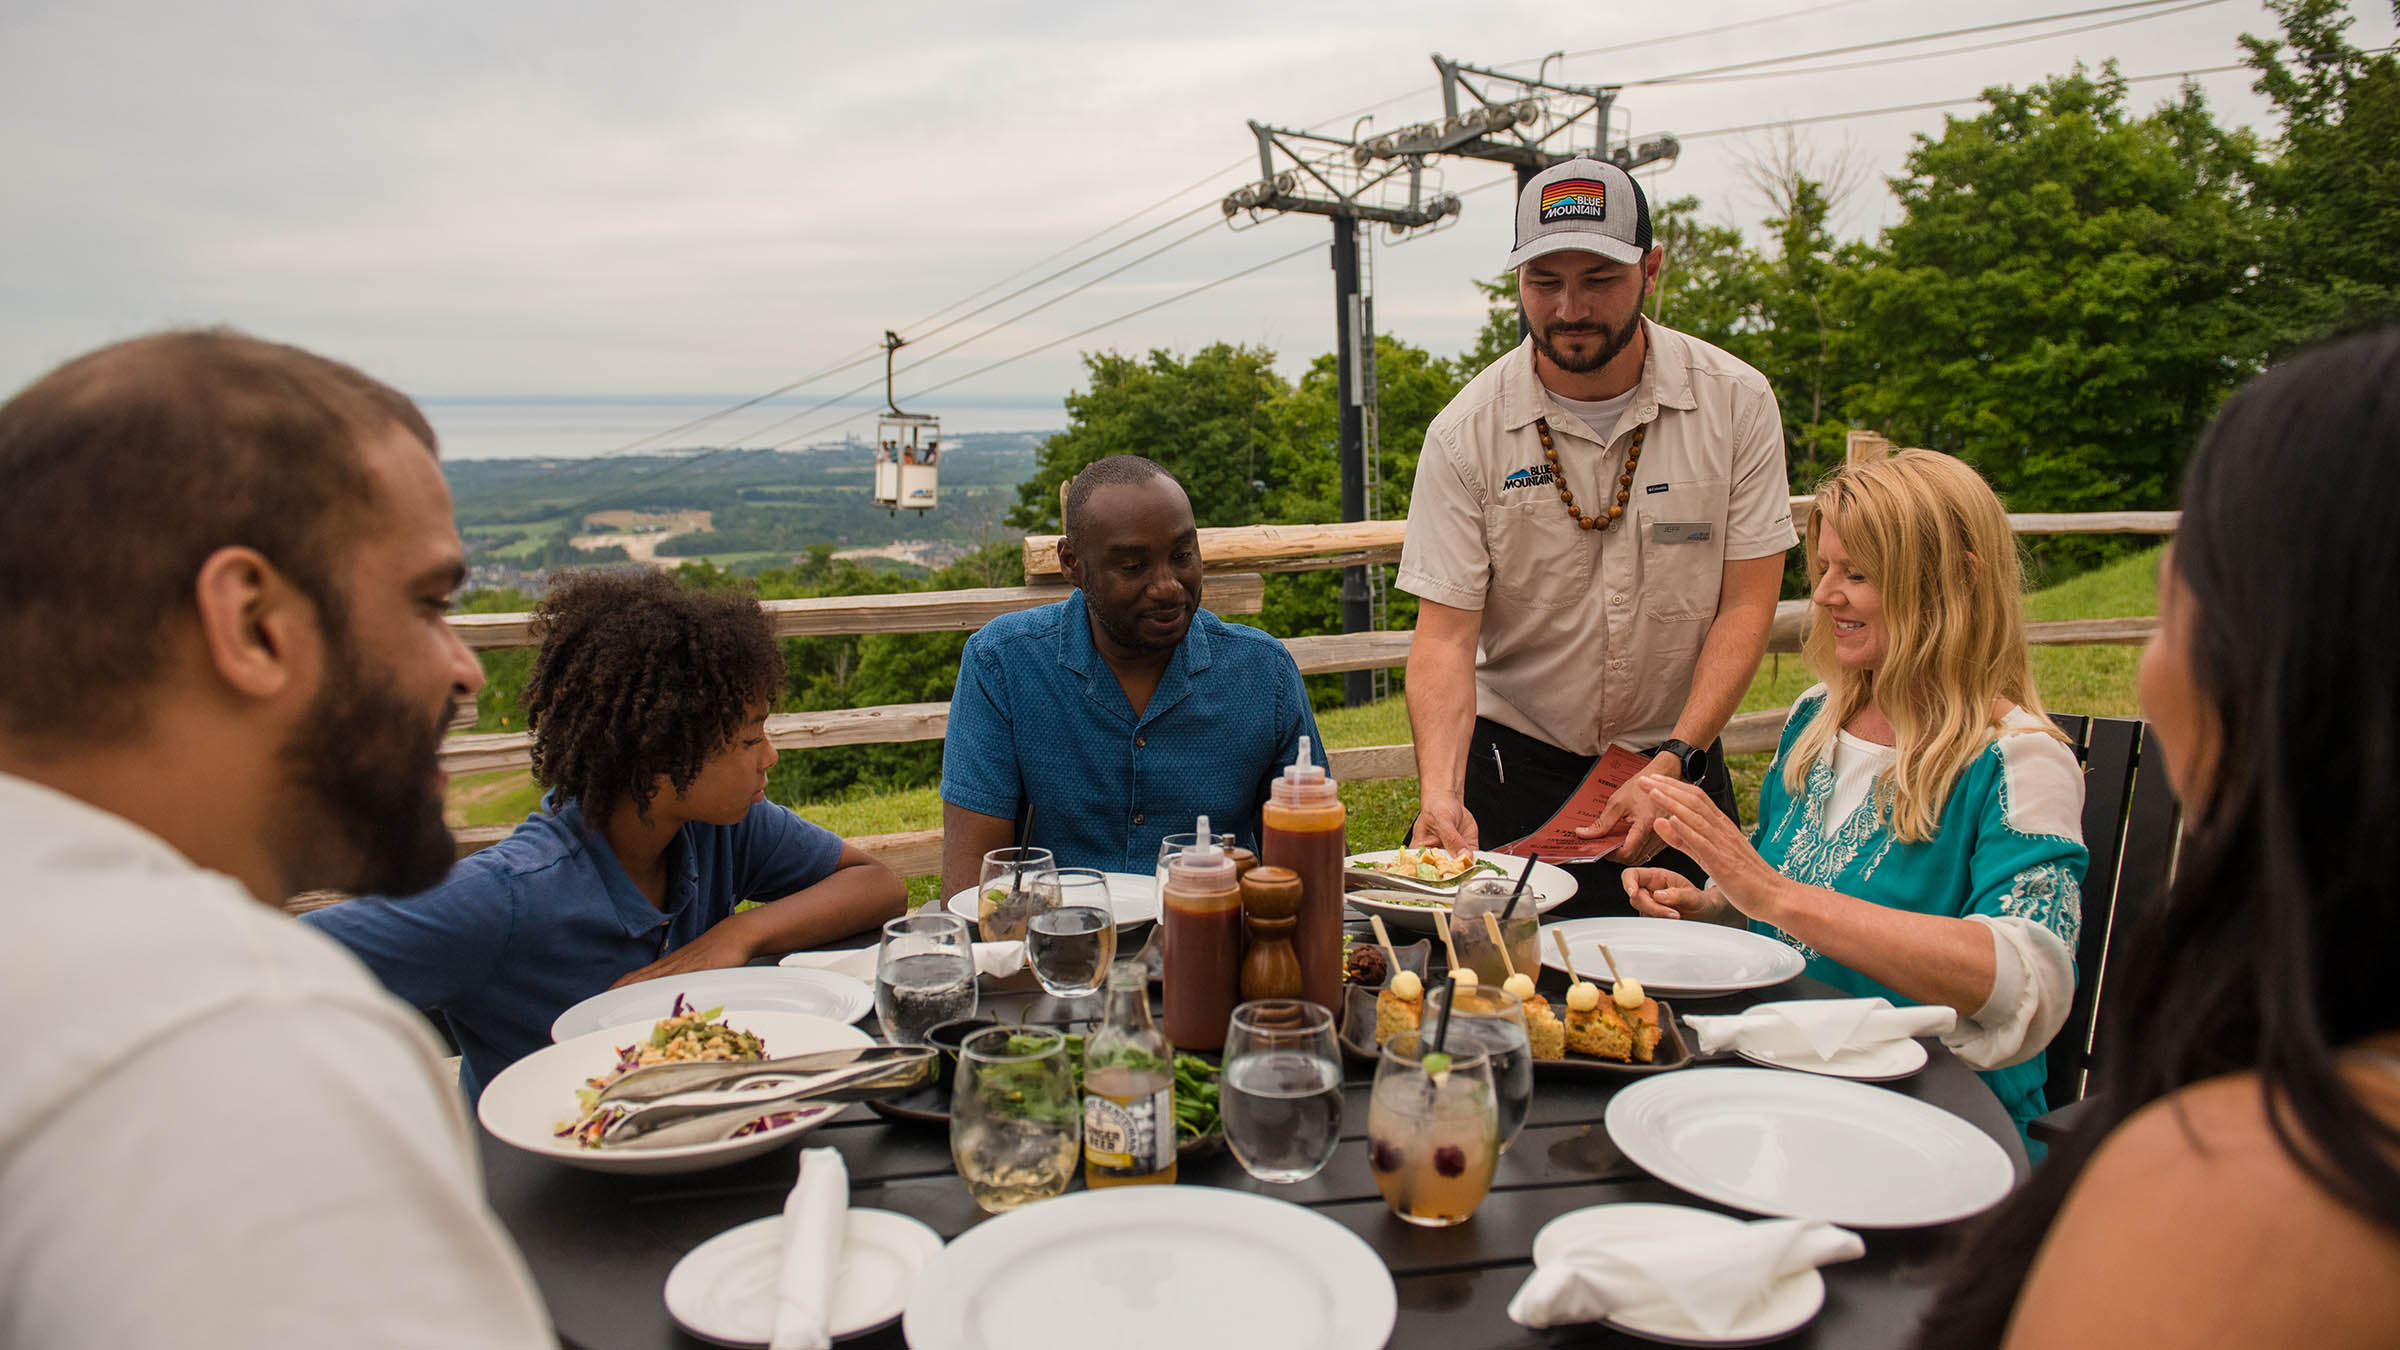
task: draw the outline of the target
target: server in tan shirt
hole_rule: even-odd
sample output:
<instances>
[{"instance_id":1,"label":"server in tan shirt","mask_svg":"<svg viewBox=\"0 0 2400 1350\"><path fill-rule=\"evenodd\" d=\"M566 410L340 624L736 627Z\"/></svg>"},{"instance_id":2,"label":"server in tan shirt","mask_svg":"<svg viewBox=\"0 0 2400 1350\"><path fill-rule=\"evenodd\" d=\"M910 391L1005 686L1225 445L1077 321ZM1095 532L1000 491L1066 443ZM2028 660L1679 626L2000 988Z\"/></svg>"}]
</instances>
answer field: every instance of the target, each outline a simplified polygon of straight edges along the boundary
<instances>
[{"instance_id":1,"label":"server in tan shirt","mask_svg":"<svg viewBox=\"0 0 2400 1350\"><path fill-rule=\"evenodd\" d=\"M1503 844L1542 826L1611 744L1651 756L1644 770L1704 783L1730 816L1735 810L1717 737L1754 675L1771 627L1785 551L1794 544L1780 412L1764 376L1726 352L1647 320L1640 310L1663 264L1641 187L1613 163L1577 158L1543 171L1520 192L1513 253L1529 335L1525 343L1474 378L1432 423L1418 464L1398 584L1423 600L1407 669L1408 704L1422 778L1415 841L1455 848ZM1691 860L1658 844L1642 793L1619 791L1596 833L1624 818L1632 832L1613 860L1578 868L1577 913L1626 913L1619 867L1644 861L1699 875Z\"/></svg>"}]
</instances>

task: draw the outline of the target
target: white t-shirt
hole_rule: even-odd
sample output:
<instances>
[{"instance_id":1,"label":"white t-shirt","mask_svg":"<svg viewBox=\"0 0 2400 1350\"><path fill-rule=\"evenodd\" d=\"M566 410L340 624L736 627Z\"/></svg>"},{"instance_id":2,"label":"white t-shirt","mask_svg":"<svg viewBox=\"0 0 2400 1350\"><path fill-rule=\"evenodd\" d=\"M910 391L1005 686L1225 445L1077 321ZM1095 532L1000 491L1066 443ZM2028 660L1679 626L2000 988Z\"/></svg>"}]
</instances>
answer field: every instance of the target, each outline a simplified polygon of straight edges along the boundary
<instances>
[{"instance_id":1,"label":"white t-shirt","mask_svg":"<svg viewBox=\"0 0 2400 1350\"><path fill-rule=\"evenodd\" d=\"M0 1077L0 1345L62 1350L132 1350L139 1347L528 1347L556 1345L543 1306L519 1256L483 1203L470 1123L423 1020L380 990L349 955L127 821L20 778L0 776L0 1018L16 1044Z\"/></svg>"}]
</instances>

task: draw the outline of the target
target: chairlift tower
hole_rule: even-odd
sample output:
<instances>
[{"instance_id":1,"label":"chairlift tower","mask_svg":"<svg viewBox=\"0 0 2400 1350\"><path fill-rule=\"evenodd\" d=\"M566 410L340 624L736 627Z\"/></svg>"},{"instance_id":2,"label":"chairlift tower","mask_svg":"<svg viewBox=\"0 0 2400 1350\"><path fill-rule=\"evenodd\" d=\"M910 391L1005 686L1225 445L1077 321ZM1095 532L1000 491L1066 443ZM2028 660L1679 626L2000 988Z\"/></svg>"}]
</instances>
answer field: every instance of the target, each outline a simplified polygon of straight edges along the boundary
<instances>
[{"instance_id":1,"label":"chairlift tower","mask_svg":"<svg viewBox=\"0 0 2400 1350\"><path fill-rule=\"evenodd\" d=\"M1368 473L1365 453L1373 348L1371 298L1361 285L1360 234L1363 225L1384 224L1398 236L1430 228L1458 214L1458 196L1428 189L1423 156L1397 156L1382 164L1356 159L1354 141L1249 122L1260 156L1260 180L1226 196L1222 207L1229 221L1288 213L1319 214L1332 220L1337 328L1337 401L1342 519L1349 522L1368 519ZM1370 632L1376 622L1375 590L1363 565L1344 568L1341 601L1343 632ZM1374 673L1354 670L1344 676L1345 702L1357 706L1375 697Z\"/></svg>"}]
</instances>

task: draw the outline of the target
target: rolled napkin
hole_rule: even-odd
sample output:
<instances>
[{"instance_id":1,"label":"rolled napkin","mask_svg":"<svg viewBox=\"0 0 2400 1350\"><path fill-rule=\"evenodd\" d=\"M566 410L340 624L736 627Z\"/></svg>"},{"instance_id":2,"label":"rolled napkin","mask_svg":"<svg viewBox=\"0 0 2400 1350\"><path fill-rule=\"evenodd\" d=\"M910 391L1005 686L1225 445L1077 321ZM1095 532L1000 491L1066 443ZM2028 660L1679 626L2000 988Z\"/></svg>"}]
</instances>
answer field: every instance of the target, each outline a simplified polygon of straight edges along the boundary
<instances>
[{"instance_id":1,"label":"rolled napkin","mask_svg":"<svg viewBox=\"0 0 2400 1350\"><path fill-rule=\"evenodd\" d=\"M1757 1005L1741 1014L1725 1016L1690 1016L1683 1019L1698 1040L1699 1053L1707 1054L1729 1047L1762 1055L1828 1060L1845 1051L1865 1050L1898 1040L1947 1033L1956 1025L1956 1011L1938 1006L1893 1007L1886 998L1867 998L1792 1001Z\"/></svg>"},{"instance_id":2,"label":"rolled napkin","mask_svg":"<svg viewBox=\"0 0 2400 1350\"><path fill-rule=\"evenodd\" d=\"M878 955L877 947L870 947L849 950L793 952L781 958L778 964L789 967L823 969L850 976L872 985L875 978ZM979 975L1003 979L1023 969L1026 963L1025 944L1020 941L978 942L973 944L973 957Z\"/></svg>"},{"instance_id":3,"label":"rolled napkin","mask_svg":"<svg viewBox=\"0 0 2400 1350\"><path fill-rule=\"evenodd\" d=\"M1659 1311L1674 1309L1711 1337L1725 1337L1759 1298L1785 1277L1826 1264L1863 1256L1863 1239L1850 1231L1816 1220L1770 1219L1664 1237L1636 1231L1579 1239L1539 1265L1508 1304L1509 1316L1521 1325L1540 1328L1612 1319L1655 1320Z\"/></svg>"},{"instance_id":4,"label":"rolled napkin","mask_svg":"<svg viewBox=\"0 0 2400 1350\"><path fill-rule=\"evenodd\" d=\"M832 1148L812 1148L802 1152L799 1176L785 1204L784 1243L776 1289L776 1304L770 1350L828 1350L834 1277L838 1270L845 1234L848 1191L846 1164Z\"/></svg>"}]
</instances>

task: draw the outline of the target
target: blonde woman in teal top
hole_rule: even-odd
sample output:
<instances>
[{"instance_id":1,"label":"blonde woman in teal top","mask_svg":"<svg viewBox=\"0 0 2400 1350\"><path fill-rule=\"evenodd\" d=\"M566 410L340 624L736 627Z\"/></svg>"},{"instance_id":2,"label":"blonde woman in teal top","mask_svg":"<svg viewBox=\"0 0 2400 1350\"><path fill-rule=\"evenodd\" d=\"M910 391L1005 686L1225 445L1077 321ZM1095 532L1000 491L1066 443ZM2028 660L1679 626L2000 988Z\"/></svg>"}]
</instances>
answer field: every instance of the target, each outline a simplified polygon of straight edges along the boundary
<instances>
[{"instance_id":1,"label":"blonde woman in teal top","mask_svg":"<svg viewBox=\"0 0 2400 1350\"><path fill-rule=\"evenodd\" d=\"M1706 889L1657 868L1627 871L1627 894L1638 914L1744 925L1791 943L1807 958L1807 973L1852 994L1956 1009L1961 1021L1944 1042L1980 1072L2020 1127L2045 1110L2043 1049L2068 1015L2086 849L2081 839L2082 775L2069 747L2039 708L2024 640L2016 546L2001 504L1972 468L1944 454L1906 451L1839 469L1821 484L1805 541L1816 609L1803 653L1823 682L1797 699L1760 797L1758 827L1748 838L1688 784L1659 782L1660 837L1699 860L1711 875Z\"/></svg>"}]
</instances>

